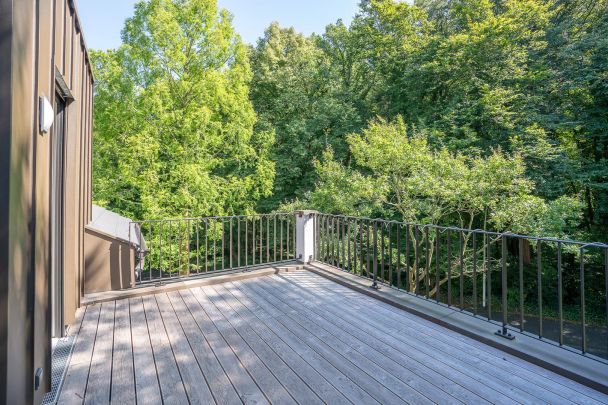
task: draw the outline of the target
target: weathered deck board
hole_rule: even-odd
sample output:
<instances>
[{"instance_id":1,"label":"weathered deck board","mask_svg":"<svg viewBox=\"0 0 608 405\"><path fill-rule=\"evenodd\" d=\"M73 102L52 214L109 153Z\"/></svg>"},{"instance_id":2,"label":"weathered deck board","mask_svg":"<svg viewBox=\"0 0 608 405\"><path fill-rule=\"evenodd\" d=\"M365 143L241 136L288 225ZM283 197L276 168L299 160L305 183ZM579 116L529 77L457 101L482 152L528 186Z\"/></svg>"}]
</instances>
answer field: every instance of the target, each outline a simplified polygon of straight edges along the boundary
<instances>
[{"instance_id":1,"label":"weathered deck board","mask_svg":"<svg viewBox=\"0 0 608 405\"><path fill-rule=\"evenodd\" d=\"M181 324L187 338L193 350L197 361L213 394L216 401L221 404L229 405L242 403L232 384L224 372L220 364L204 336L201 332L178 292L170 292L168 295Z\"/></svg>"},{"instance_id":2,"label":"weathered deck board","mask_svg":"<svg viewBox=\"0 0 608 405\"><path fill-rule=\"evenodd\" d=\"M276 377L298 403L305 404L319 404L323 402L320 399L306 384L272 349L269 345L265 342L248 326L248 322L242 320L239 315L229 304L216 288L212 288L206 291L208 296L227 321L231 323L238 332L253 350L258 354L260 358L273 373Z\"/></svg>"},{"instance_id":3,"label":"weathered deck board","mask_svg":"<svg viewBox=\"0 0 608 405\"><path fill-rule=\"evenodd\" d=\"M586 397L590 398L601 403L606 399L604 395L590 388L516 357L442 327L434 323L398 309L382 302L378 302L369 297L360 295L347 288L311 273L301 272L285 278L294 280L301 285L306 285L313 289L323 288L339 295L347 296L353 308L358 308L366 303L372 302L377 305L376 315L385 322L394 322L398 325L409 324L414 324L419 332L453 345L460 348L472 357L488 362L495 367L508 367L509 371L513 374L521 377L535 384L554 391L559 390L561 385L567 389L560 392L569 399L579 403L598 403L593 401L589 402ZM504 362L511 363L505 366Z\"/></svg>"},{"instance_id":4,"label":"weathered deck board","mask_svg":"<svg viewBox=\"0 0 608 405\"><path fill-rule=\"evenodd\" d=\"M143 296L144 309L148 324L149 334L159 381L163 402L171 404L181 404L188 403L188 399L182 378L179 372L176 359L175 358L154 296ZM148 366L152 367L153 363Z\"/></svg>"},{"instance_id":5,"label":"weathered deck board","mask_svg":"<svg viewBox=\"0 0 608 405\"><path fill-rule=\"evenodd\" d=\"M85 394L97 329L101 305L93 305L86 308L76 339L68 368L60 395L58 397L58 401L63 404L82 404Z\"/></svg>"},{"instance_id":6,"label":"weathered deck board","mask_svg":"<svg viewBox=\"0 0 608 405\"><path fill-rule=\"evenodd\" d=\"M109 403L110 399L111 384L114 323L115 301L101 304L101 311L90 370L84 401L85 404L92 404L99 405Z\"/></svg>"},{"instance_id":7,"label":"weathered deck board","mask_svg":"<svg viewBox=\"0 0 608 405\"><path fill-rule=\"evenodd\" d=\"M133 357L129 308L129 300L116 301L115 316L115 326L114 341L112 363L112 375L111 398L112 402L122 403L135 403L135 382L133 366Z\"/></svg>"},{"instance_id":8,"label":"weathered deck board","mask_svg":"<svg viewBox=\"0 0 608 405\"><path fill-rule=\"evenodd\" d=\"M199 288L196 292L196 297L228 344L229 344L243 365L271 403L276 403L295 404L294 400L276 378L254 352L246 343L229 322L226 321L220 312L208 298L203 289Z\"/></svg>"},{"instance_id":9,"label":"weathered deck board","mask_svg":"<svg viewBox=\"0 0 608 405\"><path fill-rule=\"evenodd\" d=\"M259 337L263 339L275 352L292 370L296 370L298 374L306 383L325 403L336 404L350 403L335 387L326 380L303 358L298 355L290 346L258 319L252 311L255 309L255 304L247 306L242 303L238 300L230 300L231 307L237 311L242 321L247 323ZM230 285L222 285L217 288L228 288L230 292L234 291L237 296L240 292Z\"/></svg>"},{"instance_id":10,"label":"weathered deck board","mask_svg":"<svg viewBox=\"0 0 608 405\"><path fill-rule=\"evenodd\" d=\"M243 402L248 403L268 403L267 399L241 363L230 346L215 327L205 311L198 301L195 295L195 291L181 291L180 293L183 299L206 338L219 361Z\"/></svg>"},{"instance_id":11,"label":"weathered deck board","mask_svg":"<svg viewBox=\"0 0 608 405\"><path fill-rule=\"evenodd\" d=\"M160 312L181 377L185 389L190 403L195 404L208 404L214 402L211 392L187 339L185 337L180 323L166 293L155 295Z\"/></svg>"},{"instance_id":12,"label":"weathered deck board","mask_svg":"<svg viewBox=\"0 0 608 405\"><path fill-rule=\"evenodd\" d=\"M402 348L408 346L418 352L425 354L427 358L448 366L480 382L484 382L496 391L510 398L511 402L519 398L523 399L527 403L569 403L566 399L541 389L502 368L495 369L476 359L471 359L467 352L454 348L451 344L430 340L409 325L401 328L401 323L394 320L388 322L379 320L377 314L365 307L354 309L350 305L346 305L342 312L348 314L351 318L351 323L367 322L370 326L365 326L360 329L372 334L374 330L382 334L382 341L393 347L393 349L405 354ZM317 293L313 295L320 302L327 304L331 307L335 300L332 294ZM292 287L301 288L299 283L294 283L285 287L289 291ZM488 376L495 377L489 381ZM335 312L330 307L330 311Z\"/></svg>"},{"instance_id":13,"label":"weathered deck board","mask_svg":"<svg viewBox=\"0 0 608 405\"><path fill-rule=\"evenodd\" d=\"M72 332L78 335L59 400L59 404L84 403L176 403L261 404L268 403L330 404L416 403L460 404L465 403L512 403L593 404L608 403L608 396L425 320L358 293L307 271L288 273L110 302L87 307L81 322Z\"/></svg>"},{"instance_id":14,"label":"weathered deck board","mask_svg":"<svg viewBox=\"0 0 608 405\"><path fill-rule=\"evenodd\" d=\"M131 322L131 331L133 343L133 358L135 383L137 403L161 403L161 394L148 328L144 310L142 297L129 299Z\"/></svg>"},{"instance_id":15,"label":"weathered deck board","mask_svg":"<svg viewBox=\"0 0 608 405\"><path fill-rule=\"evenodd\" d=\"M367 297L350 296L346 292L351 290L315 275L301 274L296 276L286 275L280 278L292 281L292 287L308 286L307 291L313 291L321 285L326 292L318 292L323 296L329 290L334 294L348 296L346 305L359 313L369 313L365 307L365 302L377 304L374 310L372 323L379 323L381 328L390 324L396 337L405 342L415 338L440 352L448 353L460 361L482 371L507 385L522 388L525 392L552 403L570 402L596 404L601 395L597 392L512 356L507 356L515 361L507 362L505 353L441 327L413 315ZM560 381L569 383L563 390ZM594 395L589 397L581 394L586 392Z\"/></svg>"}]
</instances>

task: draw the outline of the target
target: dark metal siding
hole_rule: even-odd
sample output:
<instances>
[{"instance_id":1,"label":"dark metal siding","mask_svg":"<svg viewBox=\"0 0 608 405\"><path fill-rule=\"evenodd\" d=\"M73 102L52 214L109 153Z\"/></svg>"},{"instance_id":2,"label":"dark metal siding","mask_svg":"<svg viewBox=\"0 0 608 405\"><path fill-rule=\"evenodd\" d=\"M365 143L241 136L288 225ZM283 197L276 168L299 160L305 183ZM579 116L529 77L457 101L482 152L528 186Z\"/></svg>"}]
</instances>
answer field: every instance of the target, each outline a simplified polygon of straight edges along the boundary
<instances>
[{"instance_id":1,"label":"dark metal siding","mask_svg":"<svg viewBox=\"0 0 608 405\"><path fill-rule=\"evenodd\" d=\"M80 304L84 266L83 250L84 226L91 216L91 146L93 79L75 5L72 0L0 0L0 403L39 403L50 384L50 185L51 145L54 133L42 134L38 132L38 97L44 94L52 103L56 90L55 67L60 72L74 98L67 106L65 163L66 179L65 185L64 260L64 315L66 323L72 323L76 309ZM39 367L45 370L41 389L34 391L34 370Z\"/></svg>"}]
</instances>

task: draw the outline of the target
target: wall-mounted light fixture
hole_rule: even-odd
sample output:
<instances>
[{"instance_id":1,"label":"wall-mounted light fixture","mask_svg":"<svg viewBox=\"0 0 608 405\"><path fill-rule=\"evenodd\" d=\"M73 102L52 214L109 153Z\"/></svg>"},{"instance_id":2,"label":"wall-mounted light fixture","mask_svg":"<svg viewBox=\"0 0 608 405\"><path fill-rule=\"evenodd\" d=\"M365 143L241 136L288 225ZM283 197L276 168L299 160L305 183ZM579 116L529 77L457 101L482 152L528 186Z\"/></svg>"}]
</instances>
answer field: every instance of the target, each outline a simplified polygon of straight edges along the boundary
<instances>
[{"instance_id":1,"label":"wall-mounted light fixture","mask_svg":"<svg viewBox=\"0 0 608 405\"><path fill-rule=\"evenodd\" d=\"M40 95L39 102L39 118L40 132L44 133L48 133L54 121L55 114L52 105L46 97Z\"/></svg>"}]
</instances>

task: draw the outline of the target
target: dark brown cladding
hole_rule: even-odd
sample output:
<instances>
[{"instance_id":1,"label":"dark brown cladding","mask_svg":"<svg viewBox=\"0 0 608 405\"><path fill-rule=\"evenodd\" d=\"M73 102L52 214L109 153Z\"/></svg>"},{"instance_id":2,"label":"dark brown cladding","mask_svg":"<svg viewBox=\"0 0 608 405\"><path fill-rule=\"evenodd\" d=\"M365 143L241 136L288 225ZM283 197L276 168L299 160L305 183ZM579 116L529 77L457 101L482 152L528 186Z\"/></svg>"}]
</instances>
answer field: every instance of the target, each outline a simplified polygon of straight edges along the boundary
<instances>
[{"instance_id":1,"label":"dark brown cladding","mask_svg":"<svg viewBox=\"0 0 608 405\"><path fill-rule=\"evenodd\" d=\"M52 309L62 307L60 319L64 326L72 322L82 294L84 263L84 227L91 219L91 166L93 85L94 81L86 47L75 4L72 0L0 0L0 403L22 404L39 403L50 388ZM44 97L53 105L54 113L63 110L62 126L56 121L46 134L39 130L39 97ZM56 291L60 291L59 305L52 305L51 263L56 257L61 259L61 274ZM35 389L37 369L42 369L39 388ZM62 242L58 243L52 228L62 235ZM53 207L62 207L58 217ZM62 127L63 141L58 134Z\"/></svg>"}]
</instances>

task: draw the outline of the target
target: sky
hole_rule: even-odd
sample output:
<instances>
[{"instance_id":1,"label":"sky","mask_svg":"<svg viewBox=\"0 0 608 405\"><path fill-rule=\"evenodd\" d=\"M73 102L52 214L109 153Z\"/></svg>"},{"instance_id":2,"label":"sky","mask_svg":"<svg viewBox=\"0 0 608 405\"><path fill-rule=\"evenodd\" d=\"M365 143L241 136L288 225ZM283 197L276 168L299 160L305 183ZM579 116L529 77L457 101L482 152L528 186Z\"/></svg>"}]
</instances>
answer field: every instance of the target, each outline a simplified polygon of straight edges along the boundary
<instances>
[{"instance_id":1,"label":"sky","mask_svg":"<svg viewBox=\"0 0 608 405\"><path fill-rule=\"evenodd\" d=\"M289 27L293 26L299 32L309 35L314 32L322 33L326 25L341 19L348 25L358 10L359 0L218 0L219 6L228 9L234 16L233 24L246 43L255 44L258 38L262 36L265 28L273 21L279 22L281 26ZM87 46L93 49L104 49L117 48L121 42L120 35L125 19L131 16L136 0L76 0L79 15L81 19Z\"/></svg>"}]
</instances>

